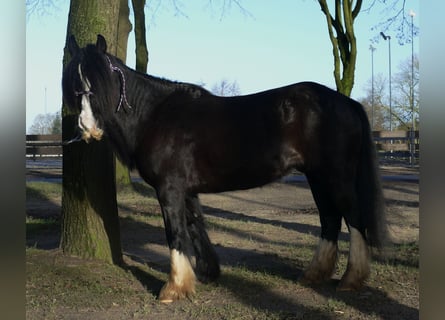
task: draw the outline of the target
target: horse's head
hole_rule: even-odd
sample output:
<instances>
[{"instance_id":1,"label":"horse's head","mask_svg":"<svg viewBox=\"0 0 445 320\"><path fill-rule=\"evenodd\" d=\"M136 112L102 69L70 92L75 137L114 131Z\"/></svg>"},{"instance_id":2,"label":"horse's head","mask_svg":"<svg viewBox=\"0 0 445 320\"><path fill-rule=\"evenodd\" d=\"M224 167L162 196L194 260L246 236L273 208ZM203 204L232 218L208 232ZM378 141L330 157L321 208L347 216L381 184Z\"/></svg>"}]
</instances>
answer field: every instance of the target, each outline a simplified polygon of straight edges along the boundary
<instances>
[{"instance_id":1,"label":"horse's head","mask_svg":"<svg viewBox=\"0 0 445 320\"><path fill-rule=\"evenodd\" d=\"M106 54L107 44L103 36L98 35L96 44L90 44L83 48L79 47L73 35L69 37L68 44L68 48L71 55L71 60L64 69L62 81L63 97L68 108L79 112L78 125L82 133L82 139L88 142L92 138L99 140L102 138L105 119L107 119L113 111L110 106L117 105L120 98L120 87L119 76L114 71L110 59L116 59Z\"/></svg>"}]
</instances>

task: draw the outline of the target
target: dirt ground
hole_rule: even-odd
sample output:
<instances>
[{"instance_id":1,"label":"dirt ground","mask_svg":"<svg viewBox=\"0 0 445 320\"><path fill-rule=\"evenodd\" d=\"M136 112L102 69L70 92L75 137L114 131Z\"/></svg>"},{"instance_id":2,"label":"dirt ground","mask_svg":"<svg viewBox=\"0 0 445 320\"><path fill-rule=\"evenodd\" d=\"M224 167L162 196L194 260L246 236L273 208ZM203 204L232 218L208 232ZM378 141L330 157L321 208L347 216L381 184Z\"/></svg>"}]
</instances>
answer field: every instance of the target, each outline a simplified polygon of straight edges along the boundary
<instances>
[{"instance_id":1,"label":"dirt ground","mask_svg":"<svg viewBox=\"0 0 445 320\"><path fill-rule=\"evenodd\" d=\"M50 316L55 319L152 319L176 318L205 319L359 319L418 319L419 298L418 291L419 188L417 168L399 166L382 166L381 171L385 178L383 184L391 233L395 253L392 259L374 262L372 274L365 289L355 294L337 294L334 287L344 270L347 251L347 229L343 226L340 247L341 255L333 282L321 288L308 288L298 284L298 277L310 260L317 243L319 231L318 213L307 183L300 178L279 181L263 187L244 191L199 195L205 213L210 237L220 258L223 275L218 285L199 285L197 296L191 301L182 302L172 307L160 306L156 301L156 295L169 268L169 259L159 206L145 189L135 195L123 194L118 196L123 248L126 259L136 263L141 263L157 274L165 274L155 281L141 282L147 294L153 298L144 304L149 310L143 313L134 301L120 313L115 305L98 311L91 307L79 313L59 307L52 308L50 313L32 298L32 290L27 288L27 316L31 319L42 319ZM27 215L36 218L54 217L57 221L60 211L60 196L50 197L27 197ZM51 229L45 232L32 234L27 237L27 245L57 255L59 236L57 229ZM40 173L28 172L28 177L35 177ZM211 312L202 308L213 307ZM49 173L40 172L41 177ZM153 289L146 287L154 283Z\"/></svg>"}]
</instances>

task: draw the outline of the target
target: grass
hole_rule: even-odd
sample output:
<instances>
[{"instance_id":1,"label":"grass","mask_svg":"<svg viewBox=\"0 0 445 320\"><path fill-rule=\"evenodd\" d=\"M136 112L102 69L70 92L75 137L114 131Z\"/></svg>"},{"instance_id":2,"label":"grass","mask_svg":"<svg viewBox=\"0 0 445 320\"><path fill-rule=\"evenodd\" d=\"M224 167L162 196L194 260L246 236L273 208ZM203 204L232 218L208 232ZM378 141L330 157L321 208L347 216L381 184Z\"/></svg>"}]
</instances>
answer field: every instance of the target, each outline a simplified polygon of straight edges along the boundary
<instances>
[{"instance_id":1,"label":"grass","mask_svg":"<svg viewBox=\"0 0 445 320\"><path fill-rule=\"evenodd\" d=\"M33 182L26 182L26 195L27 199L45 200L49 199L60 198L62 193L62 183L51 183L45 182L35 181Z\"/></svg>"},{"instance_id":2,"label":"grass","mask_svg":"<svg viewBox=\"0 0 445 320\"><path fill-rule=\"evenodd\" d=\"M148 294L137 279L129 272L122 268L97 261L86 261L72 257L68 259L55 250L51 252L29 248L27 248L27 307L30 319L47 318L58 313L64 309L86 312L96 310L107 310L121 307L125 308L136 303L141 306L147 305L154 302L155 297Z\"/></svg>"},{"instance_id":3,"label":"grass","mask_svg":"<svg viewBox=\"0 0 445 320\"><path fill-rule=\"evenodd\" d=\"M26 233L27 237L29 237L44 232L57 230L60 226L60 220L52 217L48 218L40 218L26 217Z\"/></svg>"},{"instance_id":4,"label":"grass","mask_svg":"<svg viewBox=\"0 0 445 320\"><path fill-rule=\"evenodd\" d=\"M244 220L229 219L219 214L215 215L210 214L207 219L211 238L224 261L221 276L217 283L205 285L198 284L196 294L193 298L170 305L161 305L157 299L157 294L167 278L166 267L153 264L146 258L148 264L141 264L125 256L126 266L121 267L96 261L63 256L58 249L41 251L32 245L26 249L27 261L26 303L27 319L161 319L385 319L418 319L419 277L419 248L417 241L394 245L389 258L384 259L378 258L372 262L372 274L364 290L352 293L336 293L335 286L347 265L346 256L349 246L347 241L339 241L340 256L337 267L338 271L331 282L320 286L308 287L299 284L298 277L311 259L318 240L315 235L305 233L287 220L280 224L278 218L251 216L246 215ZM162 219L153 191L143 184L133 189L120 190L118 196L123 232L144 234L143 243L148 246L150 239L163 236ZM55 217L27 217L27 238L32 238L59 231L60 218ZM36 200L60 199L61 184L32 182L27 184L27 199ZM301 224L317 224L318 216L304 215L297 220Z\"/></svg>"},{"instance_id":5,"label":"grass","mask_svg":"<svg viewBox=\"0 0 445 320\"><path fill-rule=\"evenodd\" d=\"M224 266L221 277L217 284L198 285L197 293L191 301L187 300L168 306L160 305L156 299L156 293L162 283L166 278L166 274L143 265L131 262L143 277L127 269L97 261L87 261L62 256L58 251L50 251L27 248L27 307L28 319L47 319L56 318L67 311L78 314L77 319L94 319L98 312L108 315L110 319L145 319L157 314L182 319L334 319L342 317L358 319L382 319L372 314L383 305L394 310L393 314L395 318L398 313L397 308L405 306L397 302L401 295L408 299L407 293L414 294L414 305L416 298L415 278L418 274L414 267L402 268L386 264L373 263L373 276L370 282L370 288L360 293L336 295L334 287L329 285L318 288L310 288L299 285L294 276L287 277L273 270L256 270L250 266ZM112 318L116 311L121 317Z\"/></svg>"}]
</instances>

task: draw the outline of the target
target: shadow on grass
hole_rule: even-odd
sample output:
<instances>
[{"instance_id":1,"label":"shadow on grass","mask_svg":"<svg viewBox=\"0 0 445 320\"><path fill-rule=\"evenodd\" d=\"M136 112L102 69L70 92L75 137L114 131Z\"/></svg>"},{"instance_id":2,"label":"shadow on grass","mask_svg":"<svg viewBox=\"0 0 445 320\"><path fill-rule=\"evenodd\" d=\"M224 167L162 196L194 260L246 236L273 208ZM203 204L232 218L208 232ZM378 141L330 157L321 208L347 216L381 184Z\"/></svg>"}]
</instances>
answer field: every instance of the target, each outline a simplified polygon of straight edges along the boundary
<instances>
[{"instance_id":1,"label":"shadow on grass","mask_svg":"<svg viewBox=\"0 0 445 320\"><path fill-rule=\"evenodd\" d=\"M393 267L401 266L413 268L419 268L419 246L418 242L410 242L408 243L395 243L389 244L384 253L377 253L373 255L373 260L383 266L395 266Z\"/></svg>"},{"instance_id":2,"label":"shadow on grass","mask_svg":"<svg viewBox=\"0 0 445 320\"><path fill-rule=\"evenodd\" d=\"M347 306L366 316L377 316L382 319L393 319L397 318L418 319L418 310L403 304L392 298L383 290L367 286L362 291L356 292L336 292L337 280L333 280L323 285L311 287L300 287L305 291L304 295L307 299L308 295L307 290L312 290L321 296L328 305L314 306L313 301L299 301L298 292L290 291L285 286L277 289L269 285L260 279L255 279L255 274L262 274L288 281L297 282L307 262L297 258L290 259L281 257L277 254L267 254L253 250L218 245L214 247L221 259L221 264L230 270L224 270L216 285L230 291L242 304L267 313L273 313L281 319L332 319L339 315L335 311L335 305ZM155 228L145 223L128 218L126 222L132 229L147 230L146 238L132 243L132 250L143 250L145 258L153 254L145 247L146 243L163 244L163 228ZM162 286L163 282L139 269L133 269L132 273L137 277L150 293L157 295ZM409 265L409 254L406 261L401 257L391 260L395 264ZM162 268L148 261L148 265L154 267L163 272L169 271L166 265ZM240 235L241 231L232 230L236 235ZM310 246L309 250L315 250L315 246ZM237 274L238 270L248 274ZM330 302L334 306L329 306Z\"/></svg>"},{"instance_id":3,"label":"shadow on grass","mask_svg":"<svg viewBox=\"0 0 445 320\"><path fill-rule=\"evenodd\" d=\"M345 305L349 306L362 313L374 317L378 315L379 319L389 320L396 319L415 320L419 318L419 310L415 308L405 305L390 297L385 291L367 286L360 291L337 292L335 289L339 281L334 281L332 286L326 287L313 287L314 290L325 297L330 300L340 301Z\"/></svg>"},{"instance_id":4,"label":"shadow on grass","mask_svg":"<svg viewBox=\"0 0 445 320\"><path fill-rule=\"evenodd\" d=\"M317 226L295 222L289 222L276 219L269 219L248 215L241 213L237 213L220 209L210 207L206 206L203 206L203 210L206 215L220 218L228 220L237 221L252 222L262 224L266 224L277 227L280 227L306 234L314 235L318 237L321 232L321 228ZM349 239L349 235L342 231L339 235L339 240L345 240ZM298 215L298 211L296 211L295 215ZM317 215L319 211L315 210Z\"/></svg>"},{"instance_id":5,"label":"shadow on grass","mask_svg":"<svg viewBox=\"0 0 445 320\"><path fill-rule=\"evenodd\" d=\"M367 286L360 291L348 292L337 292L336 290L339 280L334 279L318 286L278 285L269 284L270 280L265 283L259 279L251 279L253 275L245 275L232 272L223 274L217 284L229 290L242 303L262 311L278 315L280 319L333 319L344 313L352 312L349 316L353 318L357 317L361 318L365 315L372 318L377 317L384 320L401 319L413 320L419 318L419 310L403 304L389 296L385 291ZM302 273L302 269L294 268L290 265L286 266L281 265L279 269L267 267L263 268L259 265L243 265L246 270L253 273L266 273L273 276L277 276L281 279L288 279L295 282ZM276 257L266 257L262 262L264 266L270 263L264 260L271 259L276 260ZM309 294L308 289L319 295ZM354 311L348 311L346 307L354 308ZM293 289L287 289L286 286L292 286ZM288 277L285 272L292 273ZM308 301L308 297L315 297Z\"/></svg>"},{"instance_id":6,"label":"shadow on grass","mask_svg":"<svg viewBox=\"0 0 445 320\"><path fill-rule=\"evenodd\" d=\"M139 266L132 264L128 263L124 263L121 267L125 270L129 272L143 285L147 292L156 297L158 297L160 291L166 280L164 280L152 275Z\"/></svg>"},{"instance_id":7,"label":"shadow on grass","mask_svg":"<svg viewBox=\"0 0 445 320\"><path fill-rule=\"evenodd\" d=\"M60 240L61 206L53 201L47 196L48 190L40 190L37 186L45 186L45 184L39 184L33 187L27 186L26 191L27 202L26 205L26 246L40 249L51 250L59 247ZM52 186L54 184L48 184L48 186Z\"/></svg>"},{"instance_id":8,"label":"shadow on grass","mask_svg":"<svg viewBox=\"0 0 445 320\"><path fill-rule=\"evenodd\" d=\"M128 186L117 186L117 193L130 193L134 192L142 196L155 199L157 198L156 191L149 185L143 182L138 182L134 181Z\"/></svg>"},{"instance_id":9,"label":"shadow on grass","mask_svg":"<svg viewBox=\"0 0 445 320\"><path fill-rule=\"evenodd\" d=\"M418 188L418 181L414 181L416 182L406 182L406 184L404 185L391 183L389 182L384 182L383 184L383 188L389 190L391 190L410 195L419 195L419 193L418 189L417 190L413 190L413 188L409 188L407 187L408 185L412 187L413 186L417 185L417 188Z\"/></svg>"},{"instance_id":10,"label":"shadow on grass","mask_svg":"<svg viewBox=\"0 0 445 320\"><path fill-rule=\"evenodd\" d=\"M273 314L280 319L319 319L324 320L333 319L332 314L323 308L317 307L312 307L298 302L298 292L293 292L292 297L288 291L287 294L279 294L269 283L247 278L246 276L232 273L230 274L223 274L218 284L226 288L240 301L245 305L270 314Z\"/></svg>"},{"instance_id":11,"label":"shadow on grass","mask_svg":"<svg viewBox=\"0 0 445 320\"><path fill-rule=\"evenodd\" d=\"M283 319L331 319L336 317L329 307L314 307L299 300L298 292L290 292L285 288L275 289L266 282L232 272L227 273L223 272L218 284L228 290L240 301L245 305L267 312L276 314ZM336 283L334 281L318 287L310 288L327 300L338 301L367 315L378 316L382 319L418 319L419 313L417 309L404 305L389 296L382 290L370 287L366 287L362 292L335 292ZM293 281L297 281L306 262L297 259L286 259L277 255L269 254L233 247L216 246L216 250L221 258L221 262L228 267L244 269L251 273L259 273L264 272L277 278ZM148 244L166 246L164 231L163 227L157 227L145 222L138 221L129 215L120 219L124 249L132 259L146 264L150 267L164 273L169 272L168 255L158 257L168 263L153 263L150 258L160 253L151 250ZM59 211L60 218L60 205L55 204L42 192L33 188L28 188L26 193L42 202L36 213L26 213L34 218L44 219L48 222L40 227L36 221L27 221L27 245L35 246L42 249L50 249L58 247L60 236L60 219L48 213ZM282 227L299 232L319 235L320 228L316 226L284 221L254 217L248 215L206 207L206 214L223 219L241 221L246 221ZM152 274L139 266L127 263L123 267L142 283L148 292L157 296L164 282L163 278ZM418 266L412 259L410 253L405 256L400 255L392 262L397 265ZM141 183L136 191L144 196L155 197L153 189ZM250 237L234 227L223 231L236 236ZM267 242L267 235L255 240ZM342 238L348 237L345 233ZM302 290L308 290L302 286ZM414 253L417 248L413 247Z\"/></svg>"}]
</instances>

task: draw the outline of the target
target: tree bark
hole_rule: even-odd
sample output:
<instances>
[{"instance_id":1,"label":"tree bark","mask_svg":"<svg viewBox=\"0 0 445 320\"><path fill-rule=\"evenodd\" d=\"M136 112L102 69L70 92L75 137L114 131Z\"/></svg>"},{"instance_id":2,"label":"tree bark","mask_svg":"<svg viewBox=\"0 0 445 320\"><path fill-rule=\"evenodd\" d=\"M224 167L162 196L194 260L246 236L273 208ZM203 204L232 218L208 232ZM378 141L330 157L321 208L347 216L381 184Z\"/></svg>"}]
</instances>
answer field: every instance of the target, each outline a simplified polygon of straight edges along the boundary
<instances>
[{"instance_id":1,"label":"tree bark","mask_svg":"<svg viewBox=\"0 0 445 320\"><path fill-rule=\"evenodd\" d=\"M63 176L61 249L66 254L79 256L85 258L96 258L118 264L122 263L122 254L118 213L117 208L114 163L114 156L107 140L105 137L103 141L87 144L83 142L73 143L63 147ZM67 37L74 34L81 47L89 43L95 43L97 34L102 34L107 40L109 52L116 54L117 44L117 28L120 0L71 0L68 22ZM76 136L76 130L78 114L71 112L66 106L62 106L62 135L64 140L68 140ZM64 64L70 59L68 51L65 47Z\"/></svg>"}]
</instances>

